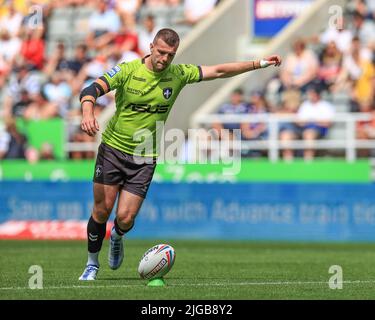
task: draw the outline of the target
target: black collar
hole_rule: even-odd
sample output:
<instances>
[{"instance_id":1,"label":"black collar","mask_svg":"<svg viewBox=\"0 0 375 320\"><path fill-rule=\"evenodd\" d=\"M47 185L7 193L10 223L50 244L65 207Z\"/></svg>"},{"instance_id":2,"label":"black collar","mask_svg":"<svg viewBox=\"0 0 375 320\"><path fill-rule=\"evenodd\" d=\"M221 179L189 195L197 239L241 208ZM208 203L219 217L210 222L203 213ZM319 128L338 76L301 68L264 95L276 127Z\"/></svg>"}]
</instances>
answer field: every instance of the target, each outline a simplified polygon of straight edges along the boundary
<instances>
[{"instance_id":1,"label":"black collar","mask_svg":"<svg viewBox=\"0 0 375 320\"><path fill-rule=\"evenodd\" d=\"M151 56L149 55L151 54L147 55L146 56L142 58L142 64L146 63L145 62L145 59Z\"/></svg>"}]
</instances>

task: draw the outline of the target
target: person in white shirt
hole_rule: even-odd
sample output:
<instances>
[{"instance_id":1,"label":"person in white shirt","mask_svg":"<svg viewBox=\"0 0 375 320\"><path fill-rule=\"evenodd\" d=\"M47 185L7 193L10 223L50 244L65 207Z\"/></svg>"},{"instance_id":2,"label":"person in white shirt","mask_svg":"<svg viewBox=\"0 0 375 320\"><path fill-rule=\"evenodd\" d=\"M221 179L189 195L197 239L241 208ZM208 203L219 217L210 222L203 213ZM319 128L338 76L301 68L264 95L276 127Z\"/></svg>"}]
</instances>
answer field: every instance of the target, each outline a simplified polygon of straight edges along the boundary
<instances>
[{"instance_id":1,"label":"person in white shirt","mask_svg":"<svg viewBox=\"0 0 375 320\"><path fill-rule=\"evenodd\" d=\"M113 40L114 35L120 30L121 25L121 21L119 16L116 11L115 11L108 6L109 0L99 0L95 2L96 6L96 11L91 14L88 21L89 33L86 39L86 43L90 48L94 48L98 49L104 47Z\"/></svg>"},{"instance_id":2,"label":"person in white shirt","mask_svg":"<svg viewBox=\"0 0 375 320\"><path fill-rule=\"evenodd\" d=\"M139 40L139 47L141 51L143 56L147 55L149 52L149 47L153 40L157 32L160 28L156 26L155 19L156 18L152 15L150 14L146 16L142 22L143 26L140 30L138 34Z\"/></svg>"},{"instance_id":3,"label":"person in white shirt","mask_svg":"<svg viewBox=\"0 0 375 320\"><path fill-rule=\"evenodd\" d=\"M13 1L8 2L10 3L4 5L4 7L8 6L8 12L0 18L0 30L5 30L9 33L11 38L20 36L19 35L23 18L22 14L16 11Z\"/></svg>"},{"instance_id":4,"label":"person in white shirt","mask_svg":"<svg viewBox=\"0 0 375 320\"><path fill-rule=\"evenodd\" d=\"M319 37L320 42L326 45L332 41L335 42L335 43L337 47L342 53L346 53L350 52L351 44L351 42L353 38L353 34L350 30L346 29L338 28L334 26L327 28Z\"/></svg>"},{"instance_id":5,"label":"person in white shirt","mask_svg":"<svg viewBox=\"0 0 375 320\"><path fill-rule=\"evenodd\" d=\"M214 8L216 4L217 0L185 0L184 5L184 7L186 23L193 25L197 23L209 14Z\"/></svg>"},{"instance_id":6,"label":"person in white shirt","mask_svg":"<svg viewBox=\"0 0 375 320\"><path fill-rule=\"evenodd\" d=\"M298 124L301 129L301 133L303 140L308 141L312 145L313 141L319 139L324 138L327 134L332 124L332 120L335 113L334 106L330 103L321 99L319 90L315 86L310 86L307 91L307 100L302 103L297 113L299 119ZM304 160L312 160L315 155L315 150L308 148L304 150Z\"/></svg>"}]
</instances>

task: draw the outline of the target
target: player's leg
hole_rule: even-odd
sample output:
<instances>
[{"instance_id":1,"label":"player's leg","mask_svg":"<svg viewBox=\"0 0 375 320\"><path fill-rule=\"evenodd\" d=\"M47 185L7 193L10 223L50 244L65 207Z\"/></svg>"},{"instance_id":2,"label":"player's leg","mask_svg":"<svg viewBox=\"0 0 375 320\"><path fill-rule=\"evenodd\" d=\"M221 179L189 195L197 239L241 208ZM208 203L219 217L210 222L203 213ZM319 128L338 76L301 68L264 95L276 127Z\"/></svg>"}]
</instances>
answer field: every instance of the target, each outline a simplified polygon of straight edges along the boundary
<instances>
[{"instance_id":1,"label":"player's leg","mask_svg":"<svg viewBox=\"0 0 375 320\"><path fill-rule=\"evenodd\" d=\"M134 225L135 218L138 213L141 206L144 198L140 196L124 190L122 190L119 195L118 204L116 212L116 216L114 220L114 225L111 231L110 244L110 249L108 259L109 264L110 268L114 270L119 268L124 258L123 237L126 233L130 231Z\"/></svg>"},{"instance_id":2,"label":"player's leg","mask_svg":"<svg viewBox=\"0 0 375 320\"><path fill-rule=\"evenodd\" d=\"M88 251L88 258L85 270L79 280L95 280L99 267L99 255L106 232L106 225L116 200L120 186L114 185L106 185L98 183L94 183L93 194L94 192L94 204L92 214L88 222L87 227Z\"/></svg>"},{"instance_id":3,"label":"player's leg","mask_svg":"<svg viewBox=\"0 0 375 320\"><path fill-rule=\"evenodd\" d=\"M142 158L125 154L124 155L125 166L124 171L126 179L118 199L118 206L116 212L116 217L114 222L114 226L111 231L110 246L109 255L108 259L110 268L115 269L119 268L122 262L124 256L123 249L123 235L128 232L133 227L135 218L139 210L146 195L154 173L156 165L156 160L151 158Z\"/></svg>"},{"instance_id":4,"label":"player's leg","mask_svg":"<svg viewBox=\"0 0 375 320\"><path fill-rule=\"evenodd\" d=\"M96 275L99 267L99 254L106 231L106 224L118 195L120 188L124 183L124 178L123 174L119 168L121 167L121 159L120 159L117 151L105 144L101 143L98 150L93 179L94 183L93 191L94 195L94 201L93 210L87 226L88 248L88 260L86 269L89 269L90 272L84 272L80 279L83 280L95 280Z\"/></svg>"}]
</instances>

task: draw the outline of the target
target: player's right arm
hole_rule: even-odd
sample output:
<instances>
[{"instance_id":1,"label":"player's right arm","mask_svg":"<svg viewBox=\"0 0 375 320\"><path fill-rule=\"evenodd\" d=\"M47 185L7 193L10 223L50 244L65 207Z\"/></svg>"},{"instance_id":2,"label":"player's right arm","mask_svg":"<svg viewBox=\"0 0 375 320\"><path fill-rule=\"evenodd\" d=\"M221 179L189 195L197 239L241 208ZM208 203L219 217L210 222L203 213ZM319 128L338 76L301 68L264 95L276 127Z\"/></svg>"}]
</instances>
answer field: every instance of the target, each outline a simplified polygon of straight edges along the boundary
<instances>
[{"instance_id":1,"label":"player's right arm","mask_svg":"<svg viewBox=\"0 0 375 320\"><path fill-rule=\"evenodd\" d=\"M89 86L83 89L80 96L80 100L82 108L82 112L83 116L82 118L81 125L82 130L86 132L89 136L94 136L99 129L99 125L95 117L94 112L94 108L97 98L107 93L112 90L114 90L123 85L124 81L128 73L128 67L126 63L122 63L115 66L109 71L102 76L97 79Z\"/></svg>"},{"instance_id":2,"label":"player's right arm","mask_svg":"<svg viewBox=\"0 0 375 320\"><path fill-rule=\"evenodd\" d=\"M81 129L89 135L94 136L99 129L99 124L95 117L94 111L94 107L96 103L97 98L109 92L110 88L108 82L104 76L102 76L94 81L92 84L84 88L81 92L80 97L80 101L82 110L82 114Z\"/></svg>"}]
</instances>

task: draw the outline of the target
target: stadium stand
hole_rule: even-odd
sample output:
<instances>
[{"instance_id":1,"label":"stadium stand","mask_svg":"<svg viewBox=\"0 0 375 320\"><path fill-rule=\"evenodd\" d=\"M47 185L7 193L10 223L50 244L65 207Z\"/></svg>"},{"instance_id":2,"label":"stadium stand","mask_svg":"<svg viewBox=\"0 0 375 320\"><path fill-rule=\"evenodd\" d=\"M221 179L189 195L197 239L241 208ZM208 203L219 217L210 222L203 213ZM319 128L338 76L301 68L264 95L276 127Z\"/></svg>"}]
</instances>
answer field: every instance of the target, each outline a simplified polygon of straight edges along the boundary
<instances>
[{"instance_id":1,"label":"stadium stand","mask_svg":"<svg viewBox=\"0 0 375 320\"><path fill-rule=\"evenodd\" d=\"M271 41L263 46L264 51L258 50L263 55L283 51L284 62L280 72L266 70L260 74L248 74L229 81L199 109L192 118L192 125L210 128L212 124L221 121L229 123L237 118L232 115L214 115L229 96L229 92L240 85L245 93L245 99L251 107L250 98L254 91L261 91L268 107L268 116L261 118L237 117L238 121L258 121L262 119L268 126L268 139L262 142L260 138L252 143L242 143L243 147L250 148L246 154L267 156L275 162L280 156L289 161L294 153L298 156L306 155L306 148L312 144L311 138L320 140L311 146L317 150L317 157L345 157L349 161L353 161L357 157L370 156L375 148L372 132L372 111L374 107L374 30L375 26L371 1L343 1L344 14L333 27L326 23L320 25L317 21L319 15L323 16L329 12L329 5L335 4L328 1L316 1L314 5L286 28ZM322 134L320 125L302 122L299 116L302 103L307 100L307 89L313 86L321 93L322 101L326 101L334 107L335 117L331 114L330 119L321 119L322 112L317 109L309 116L320 120L333 120L326 134ZM299 104L293 111L289 111L289 119L283 114L281 118L276 115L285 112L282 97L290 91L296 91L302 96ZM293 125L293 133L286 138L284 130L287 123L290 129ZM311 129L309 138L301 133L306 126ZM250 45L248 49L241 50L252 55L245 58L254 58ZM285 148L293 148L295 152L285 152ZM287 144L281 143L279 139L290 140ZM273 49L265 53L268 43ZM264 152L249 152L252 150L263 150ZM305 156L305 160L311 160L311 156ZM276 126L271 122L279 122ZM303 24L303 31L299 28Z\"/></svg>"},{"instance_id":2,"label":"stadium stand","mask_svg":"<svg viewBox=\"0 0 375 320\"><path fill-rule=\"evenodd\" d=\"M8 130L8 119L13 119L26 136L32 134L28 128L38 127L40 132L48 131L50 121L59 122L62 128L58 135L64 140L61 144L42 134L43 141L30 145L35 139L30 137L23 158L38 151L43 145L51 147L52 142L55 157L77 159L93 158L97 147L97 141L83 134L79 128L80 118L80 108L78 95L83 86L108 70L120 61L128 61L146 54L148 44L159 27L173 27L183 39L187 34L202 17L198 17L193 21L187 20L187 13L195 1L161 0L127 1L123 0L111 1L103 0L35 1L27 2L22 0L3 4L0 11L0 105L0 125L1 147L3 151L9 147L12 135ZM114 95L108 95L98 100L96 110L97 116L108 106L112 105ZM214 9L217 0L210 0L206 8L207 13ZM7 157L7 152L2 152L2 157ZM28 147L32 148L33 152L27 152Z\"/></svg>"},{"instance_id":3,"label":"stadium stand","mask_svg":"<svg viewBox=\"0 0 375 320\"><path fill-rule=\"evenodd\" d=\"M66 142L54 144L54 153L59 157L76 159L93 158L98 141L81 133L79 128L80 108L77 97L82 87L103 73L119 61L127 61L145 54L146 44L159 27L173 27L184 38L191 34L196 38L196 42L187 41L190 48L185 56L193 63L206 63L204 56L194 61L201 40L211 36L214 29L223 30L218 21L209 21L204 28L196 22L200 19L206 19L204 15L194 20L191 16L195 2L190 0L110 1L37 1L30 9L20 2L10 2L1 9L0 62L0 113L3 119L14 117L19 128L26 128L24 122L40 122L42 126L52 118L62 119L64 129L61 135ZM333 105L337 116L323 139L319 139L315 145L318 156L344 156L351 161L357 156L366 157L373 155L373 93L375 71L373 54L375 27L371 2L344 1L345 10L340 31L329 28L293 37L294 47L289 39L283 46L284 65L279 74L262 73L255 86L245 82L242 87L250 111L252 105L250 98L257 91L268 106L264 121L268 123L268 131L256 138L247 139L243 145L253 149L243 153L249 156L267 156L275 161L280 156L290 160L291 154L302 157L303 142L300 128L294 121L298 121L298 106L293 111L285 109L284 95L296 89L301 94L299 105L305 100L307 86L314 84L321 92L322 98ZM210 127L205 106L211 103L210 113L226 102L225 92L233 91L210 84L189 99L189 113L202 106L192 119L193 125ZM271 130L270 120L286 112L294 119L289 119L289 125L293 126L293 134L289 135L277 128ZM104 122L110 116L113 95L108 95L99 99L96 112ZM252 38L251 49L236 47L239 57L254 58L260 51ZM186 129L188 125L187 117L173 115L174 109L171 116L175 125ZM224 21L235 1L227 0L225 10L215 19ZM216 57L238 59L227 47ZM219 1L206 1L204 10L211 11ZM299 68L308 75L301 74L294 84L290 82ZM2 124L2 141L9 141L9 135ZM298 152L290 151L285 153L286 144ZM296 52L296 46L301 46L303 54ZM212 104L208 98L216 96L216 102ZM40 148L44 141L40 141L34 148ZM228 38L224 31L220 32L223 38ZM241 79L227 81L241 83ZM261 119L249 117L251 122ZM226 121L224 114L219 121ZM246 54L252 49L252 57ZM303 66L314 67L310 71ZM110 23L101 23L107 18ZM283 39L281 34L275 40ZM212 55L212 63L217 63ZM185 106L179 110L185 112Z\"/></svg>"}]
</instances>

